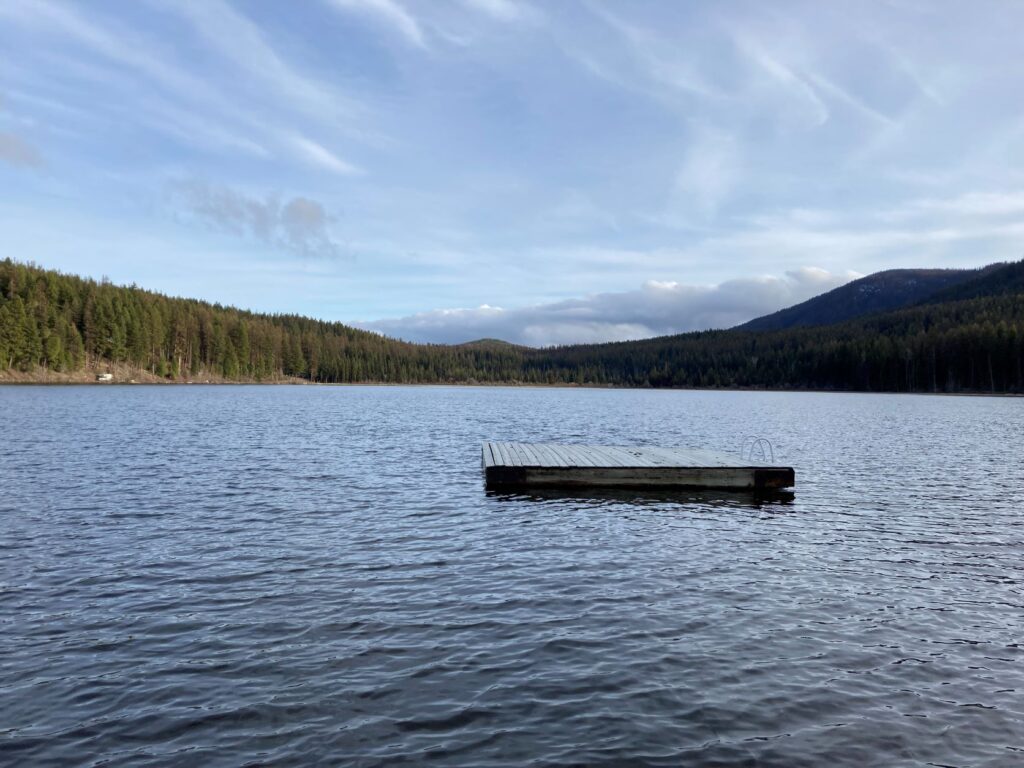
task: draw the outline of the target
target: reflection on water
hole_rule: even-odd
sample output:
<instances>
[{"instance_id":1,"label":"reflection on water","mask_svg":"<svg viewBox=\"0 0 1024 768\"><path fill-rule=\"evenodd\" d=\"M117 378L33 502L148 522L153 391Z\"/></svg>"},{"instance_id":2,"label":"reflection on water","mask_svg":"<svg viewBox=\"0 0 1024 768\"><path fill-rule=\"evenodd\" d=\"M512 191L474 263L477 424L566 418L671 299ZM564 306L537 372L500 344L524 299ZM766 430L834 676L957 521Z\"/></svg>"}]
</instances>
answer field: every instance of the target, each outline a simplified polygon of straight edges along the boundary
<instances>
[{"instance_id":1,"label":"reflection on water","mask_svg":"<svg viewBox=\"0 0 1024 768\"><path fill-rule=\"evenodd\" d=\"M499 502L519 503L524 502L556 502L598 506L615 505L654 505L669 508L673 505L686 506L695 509L708 508L746 508L774 512L785 512L795 498L795 492L789 490L765 489L746 491L703 490L693 489L644 489L581 487L577 488L536 488L517 493L488 490L485 495Z\"/></svg>"},{"instance_id":2,"label":"reflection on water","mask_svg":"<svg viewBox=\"0 0 1024 768\"><path fill-rule=\"evenodd\" d=\"M1024 497L1021 462L1004 452L1024 434L1024 408L1014 399L807 394L474 388L242 387L0 388L0 764L195 765L719 766L1018 765L1024 757ZM797 470L797 493L774 499L718 492L549 491L520 495L485 494L478 455L482 440L679 445L733 451L752 423L773 440L780 459Z\"/></svg>"}]
</instances>

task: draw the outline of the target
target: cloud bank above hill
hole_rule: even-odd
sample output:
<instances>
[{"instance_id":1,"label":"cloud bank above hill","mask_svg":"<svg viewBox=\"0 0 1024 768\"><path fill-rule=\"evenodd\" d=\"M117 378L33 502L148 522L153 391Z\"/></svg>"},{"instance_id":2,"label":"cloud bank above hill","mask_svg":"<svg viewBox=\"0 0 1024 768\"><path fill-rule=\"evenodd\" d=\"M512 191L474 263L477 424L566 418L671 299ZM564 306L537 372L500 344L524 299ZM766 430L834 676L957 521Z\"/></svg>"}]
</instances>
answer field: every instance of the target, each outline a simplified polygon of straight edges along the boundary
<instances>
[{"instance_id":1,"label":"cloud bank above hill","mask_svg":"<svg viewBox=\"0 0 1024 768\"><path fill-rule=\"evenodd\" d=\"M485 305L475 308L439 309L398 318L356 323L359 327L411 341L435 343L458 343L481 338L495 338L519 344L538 346L637 339L696 330L731 327L751 319L800 302L846 283L860 276L853 272L839 274L813 267L805 267L783 275L734 279L708 286L683 284L678 282L647 281L637 290L603 293L553 303L510 309Z\"/></svg>"}]
</instances>

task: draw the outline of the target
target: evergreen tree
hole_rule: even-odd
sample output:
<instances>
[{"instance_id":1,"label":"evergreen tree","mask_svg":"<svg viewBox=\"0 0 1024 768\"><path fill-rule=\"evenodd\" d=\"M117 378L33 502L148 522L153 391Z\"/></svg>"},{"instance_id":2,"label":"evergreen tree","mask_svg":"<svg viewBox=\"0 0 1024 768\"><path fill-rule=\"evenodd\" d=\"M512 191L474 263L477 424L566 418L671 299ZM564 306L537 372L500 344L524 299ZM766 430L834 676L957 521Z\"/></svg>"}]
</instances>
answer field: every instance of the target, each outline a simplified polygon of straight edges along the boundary
<instances>
[{"instance_id":1,"label":"evergreen tree","mask_svg":"<svg viewBox=\"0 0 1024 768\"><path fill-rule=\"evenodd\" d=\"M759 332L744 330L702 332L631 342L532 349L491 342L452 346L409 344L349 327L296 316L261 315L191 300L173 299L133 287L115 287L7 260L0 261L0 369L31 370L39 365L72 372L90 364L128 363L161 376L221 376L234 380L296 376L323 382L455 382L462 381L602 384L661 387L751 387L925 391L1023 392L1024 384L1024 262L987 274L982 288L965 284L944 299L834 325Z\"/></svg>"}]
</instances>

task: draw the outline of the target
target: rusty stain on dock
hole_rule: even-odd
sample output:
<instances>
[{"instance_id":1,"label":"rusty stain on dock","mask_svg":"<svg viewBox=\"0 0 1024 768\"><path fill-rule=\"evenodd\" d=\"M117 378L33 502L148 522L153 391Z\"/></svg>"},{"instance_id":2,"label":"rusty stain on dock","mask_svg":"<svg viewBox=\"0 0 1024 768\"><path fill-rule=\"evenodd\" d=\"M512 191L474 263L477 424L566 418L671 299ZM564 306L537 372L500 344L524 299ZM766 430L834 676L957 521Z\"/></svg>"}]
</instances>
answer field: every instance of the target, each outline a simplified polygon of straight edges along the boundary
<instances>
[{"instance_id":1,"label":"rusty stain on dock","mask_svg":"<svg viewBox=\"0 0 1024 768\"><path fill-rule=\"evenodd\" d=\"M485 442L482 447L482 461L487 487L492 489L541 486L664 487L730 489L778 489L792 487L796 482L793 468L775 464L751 462L725 453L699 449L640 446L571 445L545 443Z\"/></svg>"}]
</instances>

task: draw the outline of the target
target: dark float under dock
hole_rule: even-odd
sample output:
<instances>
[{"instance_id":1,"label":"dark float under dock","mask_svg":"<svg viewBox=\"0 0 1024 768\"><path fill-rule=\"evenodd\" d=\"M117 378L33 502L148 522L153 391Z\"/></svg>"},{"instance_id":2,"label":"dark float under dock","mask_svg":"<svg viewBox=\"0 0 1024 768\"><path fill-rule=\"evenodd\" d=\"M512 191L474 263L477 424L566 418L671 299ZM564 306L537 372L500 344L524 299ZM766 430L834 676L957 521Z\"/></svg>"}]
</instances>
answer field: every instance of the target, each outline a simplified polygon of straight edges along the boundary
<instances>
[{"instance_id":1,"label":"dark float under dock","mask_svg":"<svg viewBox=\"0 0 1024 768\"><path fill-rule=\"evenodd\" d=\"M639 446L608 446L489 442L482 445L482 459L487 489L511 489L527 487L551 487L692 488L768 490L791 488L795 483L795 474L792 467L746 460L724 453L704 450Z\"/></svg>"}]
</instances>

